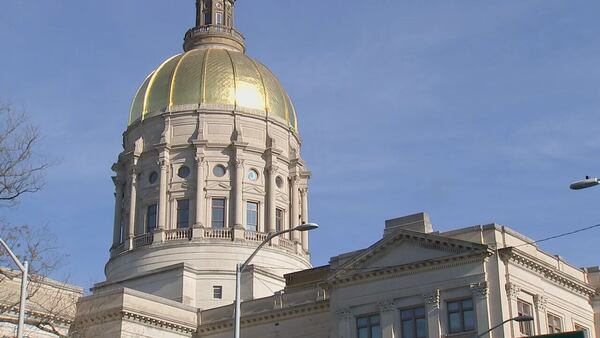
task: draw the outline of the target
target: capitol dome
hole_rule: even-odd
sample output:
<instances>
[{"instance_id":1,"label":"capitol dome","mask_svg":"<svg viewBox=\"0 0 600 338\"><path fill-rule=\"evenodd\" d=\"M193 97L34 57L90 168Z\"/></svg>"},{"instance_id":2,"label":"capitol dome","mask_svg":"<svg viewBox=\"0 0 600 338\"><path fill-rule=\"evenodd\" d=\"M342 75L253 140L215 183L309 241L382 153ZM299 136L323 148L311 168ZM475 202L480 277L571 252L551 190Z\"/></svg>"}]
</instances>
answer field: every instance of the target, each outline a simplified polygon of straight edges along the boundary
<instances>
[{"instance_id":1,"label":"capitol dome","mask_svg":"<svg viewBox=\"0 0 600 338\"><path fill-rule=\"evenodd\" d=\"M202 108L244 112L265 116L284 123L295 131L297 124L296 115L292 102L278 80L268 68L239 51L220 48L203 48L191 50L174 56L164 62L148 76L139 89L133 101L130 112L129 125L149 117L169 111L190 110Z\"/></svg>"}]
</instances>

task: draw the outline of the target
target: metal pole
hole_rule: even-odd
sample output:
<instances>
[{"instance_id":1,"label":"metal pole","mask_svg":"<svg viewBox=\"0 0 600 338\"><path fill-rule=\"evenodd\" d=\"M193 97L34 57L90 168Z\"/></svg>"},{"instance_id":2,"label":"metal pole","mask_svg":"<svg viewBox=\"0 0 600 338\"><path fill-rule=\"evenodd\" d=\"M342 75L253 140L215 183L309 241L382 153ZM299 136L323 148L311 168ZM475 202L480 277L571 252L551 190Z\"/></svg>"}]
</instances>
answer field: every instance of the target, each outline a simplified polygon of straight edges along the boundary
<instances>
[{"instance_id":1,"label":"metal pole","mask_svg":"<svg viewBox=\"0 0 600 338\"><path fill-rule=\"evenodd\" d=\"M235 305L235 310L234 333L234 338L240 338L240 329L241 309L240 290L241 270L242 266L238 263L236 266L236 282Z\"/></svg>"},{"instance_id":2,"label":"metal pole","mask_svg":"<svg viewBox=\"0 0 600 338\"><path fill-rule=\"evenodd\" d=\"M27 293L28 268L28 263L26 260L24 263L24 269L22 273L21 290L20 304L19 311L19 319L17 331L17 338L23 338L24 324Z\"/></svg>"}]
</instances>

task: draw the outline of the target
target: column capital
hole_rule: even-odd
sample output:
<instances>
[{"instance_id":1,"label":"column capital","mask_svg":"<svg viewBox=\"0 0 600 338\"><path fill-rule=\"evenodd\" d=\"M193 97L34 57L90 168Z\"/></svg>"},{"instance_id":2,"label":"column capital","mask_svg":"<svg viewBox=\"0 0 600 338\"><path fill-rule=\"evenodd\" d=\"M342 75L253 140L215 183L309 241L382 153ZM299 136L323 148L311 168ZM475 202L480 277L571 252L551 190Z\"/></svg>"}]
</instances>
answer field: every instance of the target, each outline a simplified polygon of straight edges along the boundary
<instances>
[{"instance_id":1,"label":"column capital","mask_svg":"<svg viewBox=\"0 0 600 338\"><path fill-rule=\"evenodd\" d=\"M350 308L341 308L335 310L335 315L340 319L351 319L353 316L353 314Z\"/></svg>"},{"instance_id":2,"label":"column capital","mask_svg":"<svg viewBox=\"0 0 600 338\"><path fill-rule=\"evenodd\" d=\"M244 161L245 160L237 158L239 159L235 159L234 164L236 168L242 168L244 163Z\"/></svg>"},{"instance_id":3,"label":"column capital","mask_svg":"<svg viewBox=\"0 0 600 338\"><path fill-rule=\"evenodd\" d=\"M518 285L514 283L510 282L508 282L505 287L506 288L507 296L508 298L512 300L516 300L521 290L521 287Z\"/></svg>"},{"instance_id":4,"label":"column capital","mask_svg":"<svg viewBox=\"0 0 600 338\"><path fill-rule=\"evenodd\" d=\"M478 298L486 298L488 294L488 285L486 281L481 281L483 282L472 283L470 284L470 288L474 296Z\"/></svg>"},{"instance_id":5,"label":"column capital","mask_svg":"<svg viewBox=\"0 0 600 338\"><path fill-rule=\"evenodd\" d=\"M377 304L379 308L380 312L389 312L397 310L396 309L395 301L388 299L385 300L379 301Z\"/></svg>"},{"instance_id":6,"label":"column capital","mask_svg":"<svg viewBox=\"0 0 600 338\"><path fill-rule=\"evenodd\" d=\"M539 310L540 311L544 311L546 310L547 302L548 302L547 297L543 296L545 295L536 294L533 298L535 308Z\"/></svg>"},{"instance_id":7,"label":"column capital","mask_svg":"<svg viewBox=\"0 0 600 338\"><path fill-rule=\"evenodd\" d=\"M434 290L423 294L424 302L426 305L438 309L440 308L440 292L439 288Z\"/></svg>"}]
</instances>

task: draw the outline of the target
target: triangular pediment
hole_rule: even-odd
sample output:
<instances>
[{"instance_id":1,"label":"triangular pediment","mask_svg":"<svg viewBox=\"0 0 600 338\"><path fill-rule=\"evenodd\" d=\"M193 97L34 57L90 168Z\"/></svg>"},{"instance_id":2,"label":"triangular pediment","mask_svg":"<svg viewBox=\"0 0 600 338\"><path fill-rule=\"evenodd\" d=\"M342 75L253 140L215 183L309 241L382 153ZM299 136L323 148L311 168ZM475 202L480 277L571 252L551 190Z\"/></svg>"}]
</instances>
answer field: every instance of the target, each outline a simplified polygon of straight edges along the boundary
<instances>
[{"instance_id":1,"label":"triangular pediment","mask_svg":"<svg viewBox=\"0 0 600 338\"><path fill-rule=\"evenodd\" d=\"M347 259L339 266L335 268L336 272L331 278L344 278L352 275L376 271L400 268L405 269L412 266L416 267L429 266L447 261L476 256L488 253L488 249L486 245L436 235L400 229L388 235L368 248L359 252Z\"/></svg>"}]
</instances>

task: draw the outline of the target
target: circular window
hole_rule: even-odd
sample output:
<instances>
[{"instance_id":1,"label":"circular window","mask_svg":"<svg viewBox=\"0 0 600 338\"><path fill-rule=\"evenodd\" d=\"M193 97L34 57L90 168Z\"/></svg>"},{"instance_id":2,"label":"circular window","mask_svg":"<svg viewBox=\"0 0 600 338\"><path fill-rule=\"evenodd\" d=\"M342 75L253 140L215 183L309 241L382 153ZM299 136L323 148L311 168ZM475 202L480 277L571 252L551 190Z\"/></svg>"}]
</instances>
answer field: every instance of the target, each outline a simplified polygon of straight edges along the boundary
<instances>
[{"instance_id":1,"label":"circular window","mask_svg":"<svg viewBox=\"0 0 600 338\"><path fill-rule=\"evenodd\" d=\"M258 180L258 172L254 169L252 169L248 171L247 177L250 181L254 181Z\"/></svg>"},{"instance_id":2,"label":"circular window","mask_svg":"<svg viewBox=\"0 0 600 338\"><path fill-rule=\"evenodd\" d=\"M217 177L223 177L226 173L226 168L222 165L216 165L213 169L213 174Z\"/></svg>"},{"instance_id":3,"label":"circular window","mask_svg":"<svg viewBox=\"0 0 600 338\"><path fill-rule=\"evenodd\" d=\"M277 176L275 181L278 188L283 188L284 182L281 176Z\"/></svg>"},{"instance_id":4,"label":"circular window","mask_svg":"<svg viewBox=\"0 0 600 338\"><path fill-rule=\"evenodd\" d=\"M152 184L156 183L158 179L158 173L155 171L153 171L149 176L149 183Z\"/></svg>"},{"instance_id":5,"label":"circular window","mask_svg":"<svg viewBox=\"0 0 600 338\"><path fill-rule=\"evenodd\" d=\"M178 176L182 178L187 178L190 174L190 168L186 166L181 166L178 171Z\"/></svg>"}]
</instances>

